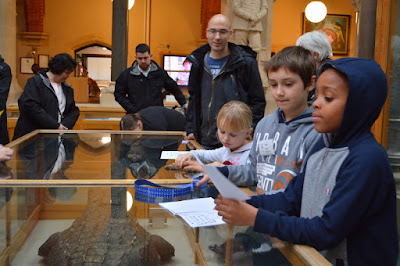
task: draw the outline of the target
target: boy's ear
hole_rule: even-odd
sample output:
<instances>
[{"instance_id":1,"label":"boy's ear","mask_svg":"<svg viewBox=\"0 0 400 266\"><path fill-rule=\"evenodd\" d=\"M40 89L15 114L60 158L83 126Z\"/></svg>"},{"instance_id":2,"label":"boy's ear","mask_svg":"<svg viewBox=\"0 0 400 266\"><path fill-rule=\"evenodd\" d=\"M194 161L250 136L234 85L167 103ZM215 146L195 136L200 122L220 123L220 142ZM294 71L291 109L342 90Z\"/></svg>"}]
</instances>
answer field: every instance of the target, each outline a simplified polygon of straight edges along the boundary
<instances>
[{"instance_id":1,"label":"boy's ear","mask_svg":"<svg viewBox=\"0 0 400 266\"><path fill-rule=\"evenodd\" d=\"M253 132L253 128L252 127L248 129L250 130L247 131L246 137L251 136L249 135Z\"/></svg>"},{"instance_id":2,"label":"boy's ear","mask_svg":"<svg viewBox=\"0 0 400 266\"><path fill-rule=\"evenodd\" d=\"M316 77L314 74L311 78L310 82L306 89L309 93L310 92L315 88Z\"/></svg>"}]
</instances>

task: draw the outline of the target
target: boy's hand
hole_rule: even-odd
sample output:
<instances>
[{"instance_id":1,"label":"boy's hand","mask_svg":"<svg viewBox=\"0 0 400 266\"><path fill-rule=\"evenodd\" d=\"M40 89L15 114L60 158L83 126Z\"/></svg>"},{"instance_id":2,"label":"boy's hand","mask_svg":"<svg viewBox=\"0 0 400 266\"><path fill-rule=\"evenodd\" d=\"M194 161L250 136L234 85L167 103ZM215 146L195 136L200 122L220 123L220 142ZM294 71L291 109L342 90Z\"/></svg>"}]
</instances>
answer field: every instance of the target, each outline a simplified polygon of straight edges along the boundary
<instances>
[{"instance_id":1,"label":"boy's hand","mask_svg":"<svg viewBox=\"0 0 400 266\"><path fill-rule=\"evenodd\" d=\"M224 221L229 224L240 226L254 226L255 221L258 209L244 202L241 202L234 200L224 198L219 194L216 200L214 201L216 205L215 209L218 211L218 215L222 216Z\"/></svg>"},{"instance_id":2,"label":"boy's hand","mask_svg":"<svg viewBox=\"0 0 400 266\"><path fill-rule=\"evenodd\" d=\"M175 164L178 168L182 168L184 166L184 162L189 161L193 158L193 155L190 153L186 153L188 154L184 154L179 156L175 159Z\"/></svg>"},{"instance_id":3,"label":"boy's hand","mask_svg":"<svg viewBox=\"0 0 400 266\"><path fill-rule=\"evenodd\" d=\"M211 179L209 177L208 175L204 173L204 174L203 178L196 183L196 187L199 187Z\"/></svg>"}]
</instances>

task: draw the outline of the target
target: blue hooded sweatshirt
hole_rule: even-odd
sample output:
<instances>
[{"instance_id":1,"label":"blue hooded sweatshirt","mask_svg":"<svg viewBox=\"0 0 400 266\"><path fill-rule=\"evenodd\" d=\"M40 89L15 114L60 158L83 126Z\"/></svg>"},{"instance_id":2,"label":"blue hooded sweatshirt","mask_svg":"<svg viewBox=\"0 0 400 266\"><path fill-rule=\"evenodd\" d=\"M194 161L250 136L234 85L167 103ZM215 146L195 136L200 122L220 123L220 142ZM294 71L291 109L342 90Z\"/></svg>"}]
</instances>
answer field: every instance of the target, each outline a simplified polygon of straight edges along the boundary
<instances>
[{"instance_id":1,"label":"blue hooded sweatshirt","mask_svg":"<svg viewBox=\"0 0 400 266\"><path fill-rule=\"evenodd\" d=\"M321 66L320 74L328 68L333 68L345 75L348 81L349 91L341 125L334 136L329 133L323 134L323 139L316 145L315 150L306 163L304 171L292 180L284 192L271 195L263 195L252 197L247 203L259 208L254 225L255 231L259 231L292 243L309 245L317 249L333 264L358 265L396 265L398 253L398 237L396 217L396 196L394 178L385 149L375 139L370 129L379 115L387 96L387 81L386 76L377 63L371 59L343 58L325 63Z\"/></svg>"}]
</instances>

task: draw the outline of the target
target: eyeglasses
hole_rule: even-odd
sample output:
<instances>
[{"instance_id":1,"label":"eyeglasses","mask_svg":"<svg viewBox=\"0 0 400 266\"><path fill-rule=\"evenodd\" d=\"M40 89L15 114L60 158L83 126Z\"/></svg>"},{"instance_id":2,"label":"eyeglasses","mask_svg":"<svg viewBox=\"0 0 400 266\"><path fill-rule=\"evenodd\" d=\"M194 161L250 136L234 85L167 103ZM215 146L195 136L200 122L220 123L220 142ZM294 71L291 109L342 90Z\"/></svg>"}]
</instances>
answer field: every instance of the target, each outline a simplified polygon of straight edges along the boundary
<instances>
[{"instance_id":1,"label":"eyeglasses","mask_svg":"<svg viewBox=\"0 0 400 266\"><path fill-rule=\"evenodd\" d=\"M208 32L210 36L216 36L218 32L221 37L224 36L228 35L229 31L226 29L217 30L215 29L208 29L207 32Z\"/></svg>"}]
</instances>

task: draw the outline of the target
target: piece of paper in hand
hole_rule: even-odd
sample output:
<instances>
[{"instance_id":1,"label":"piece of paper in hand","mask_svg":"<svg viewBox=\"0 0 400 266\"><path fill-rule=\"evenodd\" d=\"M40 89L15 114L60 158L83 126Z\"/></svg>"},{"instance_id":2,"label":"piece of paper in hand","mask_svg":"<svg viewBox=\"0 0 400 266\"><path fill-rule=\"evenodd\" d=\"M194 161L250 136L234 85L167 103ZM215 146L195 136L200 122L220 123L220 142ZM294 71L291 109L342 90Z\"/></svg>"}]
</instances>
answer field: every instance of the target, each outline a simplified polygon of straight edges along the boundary
<instances>
[{"instance_id":1,"label":"piece of paper in hand","mask_svg":"<svg viewBox=\"0 0 400 266\"><path fill-rule=\"evenodd\" d=\"M234 184L219 171L215 166L211 165L203 165L203 169L207 174L210 178L220 193L224 198L232 199L240 201L250 199L250 198L247 194Z\"/></svg>"},{"instance_id":2,"label":"piece of paper in hand","mask_svg":"<svg viewBox=\"0 0 400 266\"><path fill-rule=\"evenodd\" d=\"M195 154L193 154L197 161L200 163L204 170L212 181L215 186L223 197L225 198L237 200L239 201L246 200L250 199L251 198L247 194L234 184L219 171L215 166L211 165L204 165Z\"/></svg>"}]
</instances>

